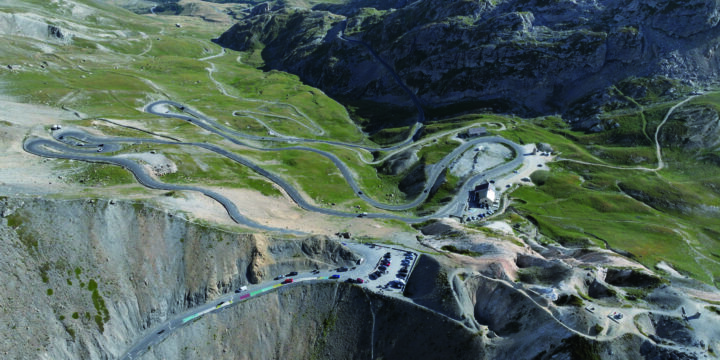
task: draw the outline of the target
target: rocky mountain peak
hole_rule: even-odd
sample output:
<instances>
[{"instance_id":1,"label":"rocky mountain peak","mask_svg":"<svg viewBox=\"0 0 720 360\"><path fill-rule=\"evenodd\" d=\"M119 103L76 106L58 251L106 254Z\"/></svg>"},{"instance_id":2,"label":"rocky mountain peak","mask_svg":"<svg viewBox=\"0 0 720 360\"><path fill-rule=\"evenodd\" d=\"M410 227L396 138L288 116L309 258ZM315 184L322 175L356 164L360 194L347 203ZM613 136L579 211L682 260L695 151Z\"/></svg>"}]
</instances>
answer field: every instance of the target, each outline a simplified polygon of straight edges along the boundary
<instances>
[{"instance_id":1,"label":"rocky mountain peak","mask_svg":"<svg viewBox=\"0 0 720 360\"><path fill-rule=\"evenodd\" d=\"M364 42L392 66L399 76L429 108L461 103L467 108L490 108L496 111L532 115L572 111L577 101L629 77L664 76L673 79L705 83L713 81L719 64L715 49L718 38L715 30L720 17L716 0L664 1L633 0L590 1L552 0L460 0L439 2L420 0L397 8L369 7L372 3L355 1L335 6L317 6L312 10L282 9L244 19L221 36L217 42L232 49L245 50L261 42L265 47L263 55L269 67L297 74L306 82L336 96L396 103L405 97L402 89L363 47L346 39L342 35ZM595 126L591 111L576 123L589 127Z\"/></svg>"}]
</instances>

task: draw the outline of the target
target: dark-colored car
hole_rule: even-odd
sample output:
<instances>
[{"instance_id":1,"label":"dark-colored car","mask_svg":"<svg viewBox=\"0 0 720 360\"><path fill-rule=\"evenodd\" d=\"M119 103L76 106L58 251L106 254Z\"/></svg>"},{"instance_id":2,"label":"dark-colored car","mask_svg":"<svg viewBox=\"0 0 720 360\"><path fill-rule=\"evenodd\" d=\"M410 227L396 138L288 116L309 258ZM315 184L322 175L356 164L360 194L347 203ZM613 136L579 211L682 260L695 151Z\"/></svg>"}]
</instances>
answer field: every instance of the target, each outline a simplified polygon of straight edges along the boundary
<instances>
[{"instance_id":1,"label":"dark-colored car","mask_svg":"<svg viewBox=\"0 0 720 360\"><path fill-rule=\"evenodd\" d=\"M374 274L376 273L373 273L369 274L370 281L371 280L373 280L377 279L377 275Z\"/></svg>"},{"instance_id":2,"label":"dark-colored car","mask_svg":"<svg viewBox=\"0 0 720 360\"><path fill-rule=\"evenodd\" d=\"M293 283L293 279L292 278L288 278L286 279L281 283L284 284L288 284Z\"/></svg>"},{"instance_id":3,"label":"dark-colored car","mask_svg":"<svg viewBox=\"0 0 720 360\"><path fill-rule=\"evenodd\" d=\"M364 280L362 278L358 278L354 281L359 284L365 283L364 282Z\"/></svg>"},{"instance_id":4,"label":"dark-colored car","mask_svg":"<svg viewBox=\"0 0 720 360\"><path fill-rule=\"evenodd\" d=\"M383 265L381 265L377 268L382 271L388 270L387 269L387 267Z\"/></svg>"},{"instance_id":5,"label":"dark-colored car","mask_svg":"<svg viewBox=\"0 0 720 360\"><path fill-rule=\"evenodd\" d=\"M340 275L336 274L332 275L328 278L333 279L339 279L340 277Z\"/></svg>"},{"instance_id":6,"label":"dark-colored car","mask_svg":"<svg viewBox=\"0 0 720 360\"><path fill-rule=\"evenodd\" d=\"M340 272L345 272L349 270L348 268L343 266L343 267L338 268L337 271Z\"/></svg>"},{"instance_id":7,"label":"dark-colored car","mask_svg":"<svg viewBox=\"0 0 720 360\"><path fill-rule=\"evenodd\" d=\"M391 258L391 254L392 253L388 252L384 255L384 258Z\"/></svg>"},{"instance_id":8,"label":"dark-colored car","mask_svg":"<svg viewBox=\"0 0 720 360\"><path fill-rule=\"evenodd\" d=\"M291 272L284 276L294 276L298 275L298 272L297 271L293 271Z\"/></svg>"},{"instance_id":9,"label":"dark-colored car","mask_svg":"<svg viewBox=\"0 0 720 360\"><path fill-rule=\"evenodd\" d=\"M315 269L311 271L312 274L316 274L320 273L320 271L316 269Z\"/></svg>"}]
</instances>

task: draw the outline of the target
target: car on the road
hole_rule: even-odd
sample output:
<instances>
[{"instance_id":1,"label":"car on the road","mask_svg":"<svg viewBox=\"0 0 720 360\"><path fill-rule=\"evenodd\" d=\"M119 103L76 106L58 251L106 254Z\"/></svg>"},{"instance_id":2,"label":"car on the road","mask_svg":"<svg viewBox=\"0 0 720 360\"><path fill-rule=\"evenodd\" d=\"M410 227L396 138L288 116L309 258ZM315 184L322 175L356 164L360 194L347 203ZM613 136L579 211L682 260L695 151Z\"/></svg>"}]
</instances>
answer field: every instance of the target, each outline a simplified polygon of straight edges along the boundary
<instances>
[{"instance_id":1,"label":"car on the road","mask_svg":"<svg viewBox=\"0 0 720 360\"><path fill-rule=\"evenodd\" d=\"M313 274L317 274L321 272L317 269L315 269L310 272Z\"/></svg>"},{"instance_id":2,"label":"car on the road","mask_svg":"<svg viewBox=\"0 0 720 360\"><path fill-rule=\"evenodd\" d=\"M286 276L282 275L279 275L275 277L274 280L280 280L284 278Z\"/></svg>"},{"instance_id":3,"label":"car on the road","mask_svg":"<svg viewBox=\"0 0 720 360\"><path fill-rule=\"evenodd\" d=\"M329 279L339 279L340 277L340 275L336 274L334 274L330 276Z\"/></svg>"},{"instance_id":4,"label":"car on the road","mask_svg":"<svg viewBox=\"0 0 720 360\"><path fill-rule=\"evenodd\" d=\"M345 272L349 270L347 267L341 266L343 267L338 268L337 271L340 272Z\"/></svg>"},{"instance_id":5,"label":"car on the road","mask_svg":"<svg viewBox=\"0 0 720 360\"><path fill-rule=\"evenodd\" d=\"M543 165L542 164L538 164L537 167L542 167Z\"/></svg>"},{"instance_id":6,"label":"car on the road","mask_svg":"<svg viewBox=\"0 0 720 360\"><path fill-rule=\"evenodd\" d=\"M239 293L243 291L246 291L248 289L247 286L243 286L241 287L236 290L235 289L235 293Z\"/></svg>"},{"instance_id":7,"label":"car on the road","mask_svg":"<svg viewBox=\"0 0 720 360\"><path fill-rule=\"evenodd\" d=\"M159 335L164 333L165 331L165 329L163 329L157 332L158 336Z\"/></svg>"},{"instance_id":8,"label":"car on the road","mask_svg":"<svg viewBox=\"0 0 720 360\"><path fill-rule=\"evenodd\" d=\"M288 278L286 279L281 283L284 284L288 284L293 283L293 279L292 278Z\"/></svg>"},{"instance_id":9,"label":"car on the road","mask_svg":"<svg viewBox=\"0 0 720 360\"><path fill-rule=\"evenodd\" d=\"M223 301L219 302L216 306L216 309L219 308L225 304L225 301Z\"/></svg>"},{"instance_id":10,"label":"car on the road","mask_svg":"<svg viewBox=\"0 0 720 360\"><path fill-rule=\"evenodd\" d=\"M298 275L298 272L297 271L293 271L291 272L284 276L294 276Z\"/></svg>"}]
</instances>

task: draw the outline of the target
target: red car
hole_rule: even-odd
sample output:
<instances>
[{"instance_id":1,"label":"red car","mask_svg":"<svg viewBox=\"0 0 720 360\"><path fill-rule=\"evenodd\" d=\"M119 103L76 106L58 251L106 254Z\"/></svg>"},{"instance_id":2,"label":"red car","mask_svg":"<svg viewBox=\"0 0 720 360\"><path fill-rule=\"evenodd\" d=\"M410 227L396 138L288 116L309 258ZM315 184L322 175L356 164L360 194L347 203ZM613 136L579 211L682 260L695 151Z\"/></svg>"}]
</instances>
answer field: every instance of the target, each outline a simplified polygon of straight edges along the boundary
<instances>
[{"instance_id":1,"label":"red car","mask_svg":"<svg viewBox=\"0 0 720 360\"><path fill-rule=\"evenodd\" d=\"M361 278L357 278L356 281L356 283L360 284L364 283L364 280Z\"/></svg>"},{"instance_id":2,"label":"red car","mask_svg":"<svg viewBox=\"0 0 720 360\"><path fill-rule=\"evenodd\" d=\"M293 283L293 279L291 278L287 278L281 283L284 284L288 284Z\"/></svg>"}]
</instances>

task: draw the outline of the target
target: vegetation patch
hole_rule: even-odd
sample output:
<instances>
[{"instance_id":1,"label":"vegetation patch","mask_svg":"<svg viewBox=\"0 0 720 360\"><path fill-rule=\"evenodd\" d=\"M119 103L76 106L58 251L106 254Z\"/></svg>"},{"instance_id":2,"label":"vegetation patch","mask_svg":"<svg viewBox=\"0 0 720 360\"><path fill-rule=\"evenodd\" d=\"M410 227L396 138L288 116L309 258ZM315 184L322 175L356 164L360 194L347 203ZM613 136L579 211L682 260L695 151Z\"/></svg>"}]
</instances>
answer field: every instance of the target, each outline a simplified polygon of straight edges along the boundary
<instances>
[{"instance_id":1,"label":"vegetation patch","mask_svg":"<svg viewBox=\"0 0 720 360\"><path fill-rule=\"evenodd\" d=\"M584 301L579 297L573 294L563 294L558 297L558 299L554 301L555 304L559 306L568 306L581 307L584 305Z\"/></svg>"},{"instance_id":2,"label":"vegetation patch","mask_svg":"<svg viewBox=\"0 0 720 360\"><path fill-rule=\"evenodd\" d=\"M463 255L474 257L478 257L484 255L480 252L478 252L467 249L460 249L453 245L445 245L440 248L443 250Z\"/></svg>"}]
</instances>

